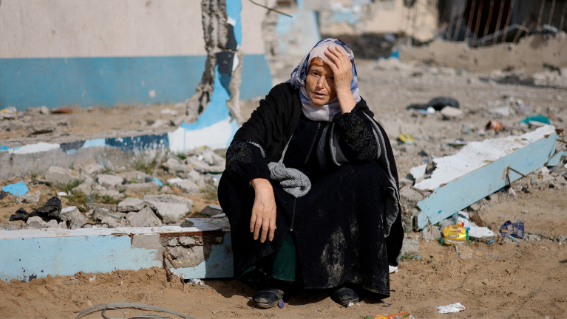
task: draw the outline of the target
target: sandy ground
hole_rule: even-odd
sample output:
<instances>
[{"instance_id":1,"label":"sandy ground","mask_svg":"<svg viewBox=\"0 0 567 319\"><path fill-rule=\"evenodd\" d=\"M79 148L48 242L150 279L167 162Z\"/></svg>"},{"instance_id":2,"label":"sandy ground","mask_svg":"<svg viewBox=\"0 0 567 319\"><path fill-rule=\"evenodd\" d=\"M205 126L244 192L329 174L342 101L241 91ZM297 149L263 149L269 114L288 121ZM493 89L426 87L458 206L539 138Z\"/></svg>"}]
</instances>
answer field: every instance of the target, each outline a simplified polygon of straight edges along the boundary
<instances>
[{"instance_id":1,"label":"sandy ground","mask_svg":"<svg viewBox=\"0 0 567 319\"><path fill-rule=\"evenodd\" d=\"M24 283L15 280L9 283L0 281L0 318L70 318L92 305L109 302L133 302L150 304L174 310L198 318L361 318L371 315L409 311L417 318L563 318L567 315L566 295L567 263L565 244L548 239L567 234L565 214L567 203L566 190L532 189L530 194L518 193L518 199L500 196L484 209L479 216L488 224L502 225L503 221L520 219L526 223L526 232L543 235L542 241L523 241L519 244L499 241L489 246L485 243L473 243L460 250L472 254L472 258L462 259L454 247L442 246L437 242L421 243L421 259L403 261L397 274L391 275L391 307L371 297L350 308L343 308L335 304L325 292L302 293L291 298L283 309L254 309L249 299L254 292L239 282L232 280L207 280L205 287L168 283L163 269L120 271L109 274L77 274L72 277L41 278ZM431 158L455 153L459 148L445 146L457 138L472 141L523 133L526 129L516 124L524 115L512 112L509 117L500 117L486 114L488 109L501 105L509 98L520 99L536 113L543 113L561 128L567 121L567 90L560 88L499 84L490 78L495 74L454 73L456 71L421 68L404 71L378 69L374 61L357 61L361 92L379 121L388 125L394 122L400 124L389 127L400 175L405 176L411 167L422 164L424 159L416 154L424 149ZM89 138L102 135L127 136L133 132L144 133L156 119L169 120L173 115L160 113L165 108L181 111L172 105L152 106L137 106L77 110L71 115L48 115L68 118L69 124L47 136L28 136L24 130L3 134L0 138L11 145L41 140ZM404 109L411 103L424 103L437 96L449 96L458 99L465 114L464 118L446 121L439 116L413 116ZM275 83L285 80L298 60L279 61L274 70ZM467 309L461 313L449 315L438 314L435 306L461 302ZM482 127L492 118L501 121L507 129L496 136L491 132L483 132ZM400 145L394 142L399 129L418 137L414 145ZM1 204L0 221L5 221L8 214L14 212L15 203ZM258 102L242 102L244 118L248 117ZM200 194L193 197L197 213L208 202ZM143 312L126 310L124 316L130 316ZM463 128L474 127L473 133L466 134ZM122 313L114 311L111 317L123 317ZM175 128L165 126L156 130L167 131ZM409 237L419 237L419 233L410 233ZM89 318L100 318L99 312Z\"/></svg>"}]
</instances>

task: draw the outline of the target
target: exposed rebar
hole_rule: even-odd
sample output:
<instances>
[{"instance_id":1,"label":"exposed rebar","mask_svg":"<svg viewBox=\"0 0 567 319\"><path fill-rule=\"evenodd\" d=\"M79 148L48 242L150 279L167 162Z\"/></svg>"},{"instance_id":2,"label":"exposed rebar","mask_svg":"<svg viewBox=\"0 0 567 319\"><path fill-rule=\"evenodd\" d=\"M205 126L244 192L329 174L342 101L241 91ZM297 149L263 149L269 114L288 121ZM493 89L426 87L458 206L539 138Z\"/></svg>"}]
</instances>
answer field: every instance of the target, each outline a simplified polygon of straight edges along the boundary
<instances>
[{"instance_id":1,"label":"exposed rebar","mask_svg":"<svg viewBox=\"0 0 567 319\"><path fill-rule=\"evenodd\" d=\"M500 2L500 8L498 17L496 26L495 33L499 31L500 29L500 22L502 18L504 6L504 1L502 0ZM496 45L497 43L497 38L495 34L493 41L493 45Z\"/></svg>"},{"instance_id":2,"label":"exposed rebar","mask_svg":"<svg viewBox=\"0 0 567 319\"><path fill-rule=\"evenodd\" d=\"M452 3L452 7L450 21L448 25L445 38L449 40L451 39L451 32L454 21L454 19L456 7L454 4L455 3Z\"/></svg>"},{"instance_id":3,"label":"exposed rebar","mask_svg":"<svg viewBox=\"0 0 567 319\"><path fill-rule=\"evenodd\" d=\"M490 24L492 19L494 4L494 0L491 0L490 3L489 15L485 27L483 37L484 41L483 39L482 45L484 46L486 40L485 39L488 34L488 32L490 28Z\"/></svg>"},{"instance_id":4,"label":"exposed rebar","mask_svg":"<svg viewBox=\"0 0 567 319\"><path fill-rule=\"evenodd\" d=\"M548 22L549 25L552 25L552 18L555 7L556 0L552 0L552 3L550 12Z\"/></svg>"},{"instance_id":5,"label":"exposed rebar","mask_svg":"<svg viewBox=\"0 0 567 319\"><path fill-rule=\"evenodd\" d=\"M479 5L477 12L477 19L475 27L475 31L473 37L472 43L475 43L476 41L477 36L480 23L481 14L482 14L483 3L481 2Z\"/></svg>"},{"instance_id":6,"label":"exposed rebar","mask_svg":"<svg viewBox=\"0 0 567 319\"><path fill-rule=\"evenodd\" d=\"M248 0L252 3L256 5L264 8L268 10L268 14L271 11L273 11L282 15L287 16L291 18L294 18L291 15L284 13L273 8L268 7L264 5L259 4L252 0Z\"/></svg>"},{"instance_id":7,"label":"exposed rebar","mask_svg":"<svg viewBox=\"0 0 567 319\"><path fill-rule=\"evenodd\" d=\"M513 12L513 8L514 6L515 0L511 0L511 2L509 10L507 17L506 23L504 27L503 42L505 42L507 38L507 34Z\"/></svg>"},{"instance_id":8,"label":"exposed rebar","mask_svg":"<svg viewBox=\"0 0 567 319\"><path fill-rule=\"evenodd\" d=\"M472 1L471 10L469 11L469 15L467 23L467 29L465 35L465 40L468 44L468 37L470 33L470 30L472 26L472 22L474 18L474 12L476 4L476 0L474 0Z\"/></svg>"},{"instance_id":9,"label":"exposed rebar","mask_svg":"<svg viewBox=\"0 0 567 319\"><path fill-rule=\"evenodd\" d=\"M559 31L562 31L565 15L567 14L567 1L565 1L564 4L563 9L559 26Z\"/></svg>"},{"instance_id":10,"label":"exposed rebar","mask_svg":"<svg viewBox=\"0 0 567 319\"><path fill-rule=\"evenodd\" d=\"M541 26L541 22L542 18L545 5L545 0L542 0L542 5L541 5L539 14L538 18L537 27L539 28Z\"/></svg>"}]
</instances>

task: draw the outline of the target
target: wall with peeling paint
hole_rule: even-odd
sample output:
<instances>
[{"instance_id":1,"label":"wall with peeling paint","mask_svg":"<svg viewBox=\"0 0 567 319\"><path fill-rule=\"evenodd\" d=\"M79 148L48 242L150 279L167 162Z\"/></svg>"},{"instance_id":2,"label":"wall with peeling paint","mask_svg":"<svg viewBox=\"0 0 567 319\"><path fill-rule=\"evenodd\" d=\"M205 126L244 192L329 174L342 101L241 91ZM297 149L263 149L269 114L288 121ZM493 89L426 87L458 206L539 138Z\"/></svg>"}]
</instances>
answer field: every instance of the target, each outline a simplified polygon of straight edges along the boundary
<instances>
[{"instance_id":1,"label":"wall with peeling paint","mask_svg":"<svg viewBox=\"0 0 567 319\"><path fill-rule=\"evenodd\" d=\"M76 104L82 107L117 104L182 102L193 95L203 73L206 56L201 19L201 1L172 0L168 1L136 0L121 2L109 0L87 0L78 2L71 0L3 0L0 5L0 89L0 108L14 106L21 110L31 106L45 105L51 108ZM269 70L264 54L264 47L261 35L261 23L265 10L242 0L242 25L243 78L251 78L252 84L241 86L241 98L248 99L266 94L272 86L263 84L271 82ZM240 0L226 0L240 3Z\"/></svg>"}]
</instances>

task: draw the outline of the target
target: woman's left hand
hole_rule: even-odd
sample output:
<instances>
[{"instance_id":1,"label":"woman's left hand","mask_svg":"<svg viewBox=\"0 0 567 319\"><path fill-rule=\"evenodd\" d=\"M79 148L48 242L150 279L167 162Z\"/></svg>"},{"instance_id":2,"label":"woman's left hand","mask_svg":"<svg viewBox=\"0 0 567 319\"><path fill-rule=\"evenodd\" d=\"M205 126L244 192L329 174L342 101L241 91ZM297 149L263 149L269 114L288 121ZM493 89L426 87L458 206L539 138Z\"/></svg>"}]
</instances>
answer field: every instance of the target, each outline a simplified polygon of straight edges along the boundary
<instances>
[{"instance_id":1,"label":"woman's left hand","mask_svg":"<svg viewBox=\"0 0 567 319\"><path fill-rule=\"evenodd\" d=\"M330 45L325 53L325 55L332 61L330 62L324 59L322 60L332 69L334 76L334 83L337 94L340 91L346 91L351 92L350 88L351 82L353 78L352 69L352 64L350 60L344 51L338 47L331 47Z\"/></svg>"}]
</instances>

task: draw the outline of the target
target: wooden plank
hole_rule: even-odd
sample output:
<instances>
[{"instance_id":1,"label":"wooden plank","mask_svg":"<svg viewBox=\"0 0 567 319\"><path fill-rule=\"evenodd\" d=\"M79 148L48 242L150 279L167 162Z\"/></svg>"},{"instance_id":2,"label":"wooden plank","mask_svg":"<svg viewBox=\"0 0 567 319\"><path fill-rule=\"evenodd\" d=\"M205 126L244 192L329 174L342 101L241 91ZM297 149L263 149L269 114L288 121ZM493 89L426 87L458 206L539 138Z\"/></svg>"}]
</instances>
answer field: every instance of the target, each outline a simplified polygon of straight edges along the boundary
<instances>
[{"instance_id":1,"label":"wooden plank","mask_svg":"<svg viewBox=\"0 0 567 319\"><path fill-rule=\"evenodd\" d=\"M507 155L489 164L475 170L435 189L433 193L417 204L421 211L418 217L418 227L421 229L427 226L428 222L435 224L440 221L467 207L490 194L495 192L506 186L508 182L506 176L508 171L511 183L523 176L507 169L509 167L526 175L544 166L549 160L554 151L558 135L554 133L522 147Z\"/></svg>"}]
</instances>

